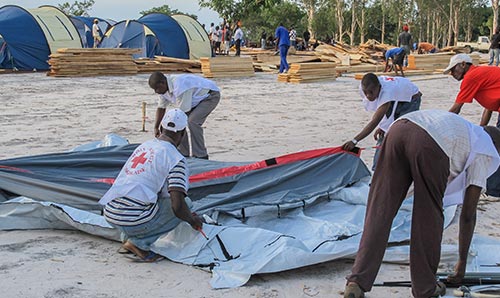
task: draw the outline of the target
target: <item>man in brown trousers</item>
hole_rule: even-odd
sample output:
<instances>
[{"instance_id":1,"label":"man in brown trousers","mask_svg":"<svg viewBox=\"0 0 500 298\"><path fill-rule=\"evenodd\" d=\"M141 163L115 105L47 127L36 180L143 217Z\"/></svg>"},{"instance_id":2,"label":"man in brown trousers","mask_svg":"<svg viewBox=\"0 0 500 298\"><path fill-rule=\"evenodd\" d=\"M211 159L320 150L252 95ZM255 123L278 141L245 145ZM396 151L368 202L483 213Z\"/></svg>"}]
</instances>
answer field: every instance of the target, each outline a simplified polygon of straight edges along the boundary
<instances>
[{"instance_id":1,"label":"man in brown trousers","mask_svg":"<svg viewBox=\"0 0 500 298\"><path fill-rule=\"evenodd\" d=\"M419 298L438 297L445 294L446 289L443 283L436 283L436 273L439 262L444 219L443 206L463 203L459 226L459 259L455 267L455 273L447 278L453 282L460 282L465 273L467 256L475 225L477 204L482 190L486 188L486 180L500 165L500 129L491 126L483 127L475 125L452 113L438 110L426 110L409 113L402 116L391 126L383 143L377 167L374 173L369 193L363 233L354 265L344 293L344 298L364 298L364 293L371 290L382 261L387 244L393 219L402 203L412 182L414 183L414 195L410 247L410 267L413 296Z\"/></svg>"}]
</instances>

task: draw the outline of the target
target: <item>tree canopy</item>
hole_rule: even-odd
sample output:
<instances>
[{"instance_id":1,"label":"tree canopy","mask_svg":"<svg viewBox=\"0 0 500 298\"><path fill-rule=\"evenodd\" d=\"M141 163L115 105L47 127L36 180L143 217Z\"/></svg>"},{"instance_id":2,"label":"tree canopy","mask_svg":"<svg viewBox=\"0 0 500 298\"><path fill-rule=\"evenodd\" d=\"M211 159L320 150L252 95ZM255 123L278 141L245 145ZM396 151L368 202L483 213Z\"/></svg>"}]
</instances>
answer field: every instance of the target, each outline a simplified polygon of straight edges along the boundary
<instances>
[{"instance_id":1,"label":"tree canopy","mask_svg":"<svg viewBox=\"0 0 500 298\"><path fill-rule=\"evenodd\" d=\"M398 35L404 25L408 25L415 41L427 41L439 46L453 45L459 40L471 41L475 39L480 35L491 35L498 24L498 0L316 0L199 0L200 6L210 8L217 12L225 20L232 22L240 21L249 38L256 40L262 31L273 31L279 23L283 23L286 27L294 26L298 33L308 29L314 37L326 41L332 39L352 44L359 44L369 39L373 39L390 44L396 44Z\"/></svg>"},{"instance_id":2,"label":"tree canopy","mask_svg":"<svg viewBox=\"0 0 500 298\"><path fill-rule=\"evenodd\" d=\"M81 1L75 1L75 2L71 4L68 2L63 3L59 5L58 4L58 8L64 12L69 15L80 16L89 16L89 15L88 11L91 9L95 2L95 0L85 0Z\"/></svg>"}]
</instances>

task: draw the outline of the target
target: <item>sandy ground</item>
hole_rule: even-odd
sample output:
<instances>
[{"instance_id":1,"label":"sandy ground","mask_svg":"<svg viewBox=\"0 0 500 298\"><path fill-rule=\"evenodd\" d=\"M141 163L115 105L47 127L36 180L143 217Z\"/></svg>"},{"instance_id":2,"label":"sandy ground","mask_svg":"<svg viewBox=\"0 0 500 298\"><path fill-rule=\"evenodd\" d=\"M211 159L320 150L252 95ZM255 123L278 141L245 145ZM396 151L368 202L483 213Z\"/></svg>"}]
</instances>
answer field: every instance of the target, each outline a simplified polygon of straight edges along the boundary
<instances>
[{"instance_id":1,"label":"sandy ground","mask_svg":"<svg viewBox=\"0 0 500 298\"><path fill-rule=\"evenodd\" d=\"M339 297L352 264L352 260L339 260L280 273L256 275L245 286L234 289L212 290L209 285L210 273L188 266L167 261L151 264L136 264L117 254L119 243L72 231L39 230L35 231L0 231L0 297L335 297ZM274 74L258 74L250 78L214 79L222 90L222 101L205 123L205 136L211 159L226 161L253 161L303 150L340 145L354 136L370 119L371 114L363 110L358 92L359 81L344 77L331 82L300 84L278 83ZM88 142L102 139L108 133L115 133L127 138L132 144L151 139L156 97L146 84L148 76L80 78L52 78L40 73L0 75L0 159L64 151ZM450 77L412 77L423 93L422 109L447 109L452 103L460 85ZM497 220L500 216L500 203L495 198L486 198L494 201L482 203L476 233L500 238ZM408 266L383 264L377 281L409 280ZM377 287L367 297L411 297L410 288L387 288ZM477 103L465 105L462 116L476 123L480 121L481 109ZM444 243L457 243L457 225L446 230ZM147 132L141 132L141 104L144 100L147 104ZM362 152L362 159L371 167L372 149ZM359 144L365 147L375 146L375 142L371 136ZM453 264L442 264L441 270L450 270Z\"/></svg>"}]
</instances>

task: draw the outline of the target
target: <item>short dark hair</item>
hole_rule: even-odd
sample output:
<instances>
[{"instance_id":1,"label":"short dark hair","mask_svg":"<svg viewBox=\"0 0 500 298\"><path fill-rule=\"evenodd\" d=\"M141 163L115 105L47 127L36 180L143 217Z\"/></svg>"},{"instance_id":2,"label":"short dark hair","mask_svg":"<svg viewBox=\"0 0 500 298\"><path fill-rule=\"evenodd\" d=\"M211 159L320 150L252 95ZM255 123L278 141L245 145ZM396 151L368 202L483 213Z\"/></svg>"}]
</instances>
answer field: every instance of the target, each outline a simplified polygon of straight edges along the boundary
<instances>
[{"instance_id":1,"label":"short dark hair","mask_svg":"<svg viewBox=\"0 0 500 298\"><path fill-rule=\"evenodd\" d=\"M158 71L154 72L153 72L149 78L149 82L148 80L149 86L153 89L155 89L158 84L158 83L166 81L166 79L163 73ZM167 87L168 89L168 86Z\"/></svg>"},{"instance_id":2,"label":"short dark hair","mask_svg":"<svg viewBox=\"0 0 500 298\"><path fill-rule=\"evenodd\" d=\"M377 76L373 73L368 73L364 75L361 81L361 86L362 84L363 89L371 89L371 88L380 86L380 83Z\"/></svg>"}]
</instances>

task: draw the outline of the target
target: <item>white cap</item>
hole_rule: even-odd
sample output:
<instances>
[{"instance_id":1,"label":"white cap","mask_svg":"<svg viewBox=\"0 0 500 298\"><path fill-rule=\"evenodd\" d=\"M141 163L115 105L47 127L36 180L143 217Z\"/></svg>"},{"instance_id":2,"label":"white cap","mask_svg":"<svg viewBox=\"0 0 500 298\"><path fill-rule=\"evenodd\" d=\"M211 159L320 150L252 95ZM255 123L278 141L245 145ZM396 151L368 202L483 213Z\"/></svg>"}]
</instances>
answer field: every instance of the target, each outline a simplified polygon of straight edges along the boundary
<instances>
[{"instance_id":1,"label":"white cap","mask_svg":"<svg viewBox=\"0 0 500 298\"><path fill-rule=\"evenodd\" d=\"M167 111L164 116L161 122L162 127L167 130L175 132L181 131L186 128L188 119L187 115L181 110L177 108L176 109L172 109Z\"/></svg>"},{"instance_id":2,"label":"white cap","mask_svg":"<svg viewBox=\"0 0 500 298\"><path fill-rule=\"evenodd\" d=\"M449 73L452 68L459 64L463 62L469 63L473 64L472 60L468 54L462 54L464 53L460 54L457 54L450 58L450 62L446 69L442 72L445 74Z\"/></svg>"}]
</instances>

